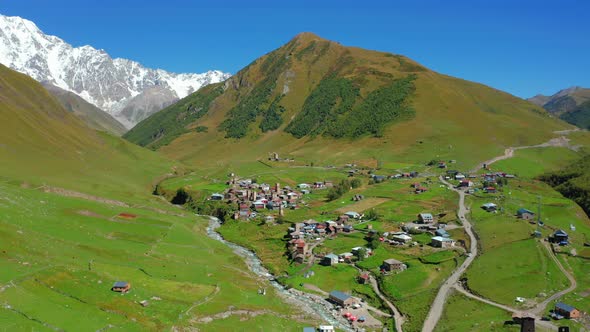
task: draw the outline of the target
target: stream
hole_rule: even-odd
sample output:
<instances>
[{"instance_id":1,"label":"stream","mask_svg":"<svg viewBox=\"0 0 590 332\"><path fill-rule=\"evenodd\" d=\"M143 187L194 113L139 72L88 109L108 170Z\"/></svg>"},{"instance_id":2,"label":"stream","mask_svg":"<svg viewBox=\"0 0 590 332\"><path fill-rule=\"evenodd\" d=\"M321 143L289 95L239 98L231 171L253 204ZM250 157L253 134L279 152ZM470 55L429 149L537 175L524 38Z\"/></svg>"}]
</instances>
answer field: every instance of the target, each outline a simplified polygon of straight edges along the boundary
<instances>
[{"instance_id":1,"label":"stream","mask_svg":"<svg viewBox=\"0 0 590 332\"><path fill-rule=\"evenodd\" d=\"M268 280L271 286L275 288L277 292L282 298L288 302L296 305L302 310L308 313L319 317L324 321L344 331L355 331L347 324L345 324L337 318L338 314L333 308L332 304L323 299L297 291L293 292L285 289L286 288L276 281L274 276L263 266L261 261L255 253L241 246L227 241L215 230L221 226L221 222L216 217L204 216L209 218L209 225L206 229L207 235L213 239L221 242L229 247L238 255L243 258L251 271L258 276Z\"/></svg>"}]
</instances>

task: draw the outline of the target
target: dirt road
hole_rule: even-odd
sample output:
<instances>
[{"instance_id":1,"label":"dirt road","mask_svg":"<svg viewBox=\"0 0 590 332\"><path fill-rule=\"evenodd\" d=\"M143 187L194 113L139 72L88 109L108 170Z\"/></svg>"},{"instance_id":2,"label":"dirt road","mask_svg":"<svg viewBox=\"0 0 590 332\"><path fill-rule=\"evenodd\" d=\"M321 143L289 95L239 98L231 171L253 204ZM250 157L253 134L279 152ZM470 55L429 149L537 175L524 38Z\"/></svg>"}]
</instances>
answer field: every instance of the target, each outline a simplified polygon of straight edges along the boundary
<instances>
[{"instance_id":1,"label":"dirt road","mask_svg":"<svg viewBox=\"0 0 590 332\"><path fill-rule=\"evenodd\" d=\"M536 145L515 147L510 147L505 149L504 154L483 162L478 165L475 169L471 170L472 173L474 173L481 169L486 165L488 166L498 161L508 159L514 157L514 151L524 149L534 148L553 147L562 147L571 149L576 150L577 146L570 146L570 139L564 136L559 136L561 137L554 138L544 143ZM569 134L569 132L559 132L565 134ZM571 131L576 131L575 129Z\"/></svg>"},{"instance_id":2,"label":"dirt road","mask_svg":"<svg viewBox=\"0 0 590 332\"><path fill-rule=\"evenodd\" d=\"M497 303L481 297L475 295L469 292L459 285L458 284L454 286L454 289L460 292L464 295L468 297L487 304L491 305L512 313L522 313L522 311L516 309L508 306ZM542 321L539 316L535 316L536 320L535 323L537 326L541 326L545 328L557 332L558 328L550 322L546 321Z\"/></svg>"},{"instance_id":3,"label":"dirt road","mask_svg":"<svg viewBox=\"0 0 590 332\"><path fill-rule=\"evenodd\" d=\"M577 288L577 282L570 272L566 270L551 249L550 245L546 242L543 241L543 245L547 250L550 256L554 261L564 275L566 276L570 283L570 286L566 289L554 294L536 306L530 311L538 315L542 315L545 311L548 304L557 299L571 292Z\"/></svg>"},{"instance_id":4,"label":"dirt road","mask_svg":"<svg viewBox=\"0 0 590 332\"><path fill-rule=\"evenodd\" d=\"M378 286L378 284L374 277L371 274L369 280L375 292L381 299L389 307L393 314L394 319L396 328L396 331L401 332L403 331L402 326L404 322L404 318L397 308L382 294Z\"/></svg>"},{"instance_id":5,"label":"dirt road","mask_svg":"<svg viewBox=\"0 0 590 332\"><path fill-rule=\"evenodd\" d=\"M431 307L422 329L423 332L429 332L433 331L441 316L445 303L450 291L454 287L466 295L485 303L501 308L510 312L518 312L517 310L474 295L466 291L462 287L456 286L460 277L477 256L477 240L472 230L472 226L466 216L467 210L464 203L465 197L464 192L455 188L441 176L440 181L459 194L459 203L458 216L463 224L466 232L470 238L470 254L460 267L456 269L441 287ZM548 322L541 321L538 316L543 313L549 303L554 300L574 290L577 286L576 280L561 264L549 247L547 243L543 243L549 251L551 256L562 272L569 279L571 286L564 290L553 295L536 306L531 313L537 316L538 324L552 330L556 330L555 326ZM529 146L511 147L505 149L504 154L481 163L476 169L471 172L476 172L485 165L490 165L498 161L510 158L514 156L514 151L522 149L548 147L564 147L576 150L576 147L571 146L568 138L564 136L560 136L541 144ZM556 134L567 135L577 129L559 132Z\"/></svg>"},{"instance_id":6,"label":"dirt road","mask_svg":"<svg viewBox=\"0 0 590 332\"><path fill-rule=\"evenodd\" d=\"M473 233L472 226L466 216L468 211L465 205L465 192L456 189L441 176L440 181L447 185L449 189L453 190L459 194L459 208L457 214L466 232L470 238L470 245L468 257L451 275L441 286L437 295L431 306L430 310L423 325L422 332L428 332L433 331L441 316L448 295L451 289L458 281L461 276L473 261L477 255L477 239Z\"/></svg>"}]
</instances>

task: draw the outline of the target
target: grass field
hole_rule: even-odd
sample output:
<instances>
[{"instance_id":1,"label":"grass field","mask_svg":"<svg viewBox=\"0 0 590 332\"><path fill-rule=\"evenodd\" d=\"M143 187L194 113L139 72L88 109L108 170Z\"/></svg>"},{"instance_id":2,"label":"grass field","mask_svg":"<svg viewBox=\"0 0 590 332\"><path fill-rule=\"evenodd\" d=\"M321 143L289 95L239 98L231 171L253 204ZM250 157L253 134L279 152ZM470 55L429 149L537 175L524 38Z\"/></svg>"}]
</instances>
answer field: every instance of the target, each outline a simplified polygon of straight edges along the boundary
<instances>
[{"instance_id":1,"label":"grass field","mask_svg":"<svg viewBox=\"0 0 590 332\"><path fill-rule=\"evenodd\" d=\"M171 215L164 204L152 202L147 206L119 207L92 201L55 195L4 183L0 185L0 233L3 240L1 246L0 302L4 303L0 315L8 327L16 321L20 329L44 329L43 324L68 330L98 330L110 325L116 329L130 331L160 330L175 327L201 326L200 319L225 312L229 306L250 312L258 311L285 316L285 322L273 322L261 316L255 320L273 326L302 326L305 322L286 324L294 312L270 291L266 297L256 294L262 283L251 275L242 260L222 244L203 235L207 221L176 210L185 217ZM118 280L130 281L133 286L130 293L122 295L109 291L112 283ZM115 217L122 212L138 215L133 221ZM149 307L142 307L137 303L143 300L151 301ZM235 274L240 275L240 283L233 283ZM223 326L224 322L216 322L214 326ZM240 317L248 322L250 316ZM223 321L230 324L232 317ZM155 296L162 300L150 300Z\"/></svg>"},{"instance_id":2,"label":"grass field","mask_svg":"<svg viewBox=\"0 0 590 332\"><path fill-rule=\"evenodd\" d=\"M573 247L581 248L581 244L589 231L587 217L580 213L580 208L554 191L546 185L538 182L529 182L514 180L499 194L470 198L472 219L480 239L482 251L466 274L470 289L480 295L501 303L516 306L515 297L519 296L538 301L545 297L537 297L541 292L548 296L570 285L540 243L529 235L537 228L527 222L516 218L515 213L518 208L523 207L536 211L536 203L538 195L542 195L542 217L546 224L541 230L545 237L557 229L564 229L570 233ZM478 207L489 200L495 202L503 209L499 214L487 213ZM570 223L576 226L576 232L570 232L569 228Z\"/></svg>"},{"instance_id":3,"label":"grass field","mask_svg":"<svg viewBox=\"0 0 590 332\"><path fill-rule=\"evenodd\" d=\"M436 332L451 331L478 331L482 332L501 331L520 331L520 325L504 326L504 322L512 320L511 314L500 309L469 298L457 293L453 293L448 299L440 321L435 330Z\"/></svg>"},{"instance_id":4,"label":"grass field","mask_svg":"<svg viewBox=\"0 0 590 332\"><path fill-rule=\"evenodd\" d=\"M500 170L504 172L517 175L522 178L533 178L544 173L560 169L568 165L572 162L580 157L580 154L569 149L557 147L548 147L546 148L536 148L517 150L515 152L514 157L496 162L491 166L495 170Z\"/></svg>"}]
</instances>

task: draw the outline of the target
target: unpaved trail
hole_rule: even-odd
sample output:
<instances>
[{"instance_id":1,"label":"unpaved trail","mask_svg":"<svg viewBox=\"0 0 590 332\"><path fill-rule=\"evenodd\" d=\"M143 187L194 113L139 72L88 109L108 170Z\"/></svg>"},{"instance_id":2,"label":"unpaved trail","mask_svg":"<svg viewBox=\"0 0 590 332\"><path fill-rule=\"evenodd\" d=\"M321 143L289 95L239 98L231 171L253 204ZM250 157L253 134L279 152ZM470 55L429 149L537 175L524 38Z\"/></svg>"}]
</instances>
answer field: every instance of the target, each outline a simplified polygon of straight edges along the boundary
<instances>
[{"instance_id":1,"label":"unpaved trail","mask_svg":"<svg viewBox=\"0 0 590 332\"><path fill-rule=\"evenodd\" d=\"M440 288L431 306L428 314L424 322L422 330L424 332L430 332L434 330L442 314L446 300L451 289L458 281L461 276L473 261L477 255L477 239L472 229L472 226L466 216L468 210L465 206L465 194L463 191L455 189L452 184L444 180L444 178L440 175L440 181L446 185L450 189L458 193L459 195L459 206L457 214L462 223L464 228L470 239L470 244L469 253L466 260L453 272Z\"/></svg>"},{"instance_id":2,"label":"unpaved trail","mask_svg":"<svg viewBox=\"0 0 590 332\"><path fill-rule=\"evenodd\" d=\"M473 294L469 292L459 285L457 283L453 288L468 297L481 302L501 309L511 313L526 314L526 312L501 304L492 301L478 296ZM540 319L541 317L533 315L536 318L535 325L540 326L553 331L557 331L559 329L555 325L548 321L544 321Z\"/></svg>"},{"instance_id":3,"label":"unpaved trail","mask_svg":"<svg viewBox=\"0 0 590 332\"><path fill-rule=\"evenodd\" d=\"M570 282L570 286L566 289L554 294L536 306L530 311L538 315L542 315L549 303L573 291L577 288L577 283L576 279L572 276L570 272L566 270L551 249L548 243L543 241L543 245L547 250L550 256L562 272Z\"/></svg>"},{"instance_id":4,"label":"unpaved trail","mask_svg":"<svg viewBox=\"0 0 590 332\"><path fill-rule=\"evenodd\" d=\"M477 296L470 293L457 285L459 278L473 261L477 255L477 239L472 229L472 226L466 216L467 210L464 203L465 196L464 192L455 188L440 175L440 181L459 194L459 203L458 216L463 224L466 232L470 238L470 254L460 267L456 269L440 288L435 299L431 305L431 307L423 326L422 332L429 332L433 331L441 317L445 302L452 288L456 288L461 292L470 297L485 303L501 308L510 312L521 312L514 309ZM570 287L553 295L544 301L538 304L530 313L536 315L538 325L543 326L552 330L558 330L553 324L540 320L538 315L542 313L550 302L572 291L577 287L577 283L575 279L562 265L546 243L544 243L552 258L571 283ZM477 168L470 172L476 172L485 165L490 165L498 161L513 158L515 150L532 148L555 147L562 147L576 150L576 147L570 145L570 140L565 136L560 136L541 144L528 146L510 147L505 149L504 154L491 159L479 164ZM556 132L556 134L567 135L572 132L578 131L580 129L573 129Z\"/></svg>"},{"instance_id":5,"label":"unpaved trail","mask_svg":"<svg viewBox=\"0 0 590 332\"><path fill-rule=\"evenodd\" d=\"M509 147L505 149L504 154L483 162L478 165L475 169L471 170L472 173L476 172L481 169L486 165L488 166L498 161L508 159L513 157L516 150L526 149L533 148L556 147L560 147L567 148L577 151L578 147L570 145L570 139L565 136L559 136L561 137L554 138L544 143L536 145L513 147ZM575 130L570 130L555 132L564 135L566 135L572 132L579 131L574 129Z\"/></svg>"},{"instance_id":6,"label":"unpaved trail","mask_svg":"<svg viewBox=\"0 0 590 332\"><path fill-rule=\"evenodd\" d=\"M368 275L370 276L369 280L375 292L381 299L389 308L393 314L394 321L395 323L396 331L401 332L403 331L402 326L404 322L404 318L400 312L393 304L393 303L388 300L381 292L378 286L378 284L374 277L372 275Z\"/></svg>"}]
</instances>

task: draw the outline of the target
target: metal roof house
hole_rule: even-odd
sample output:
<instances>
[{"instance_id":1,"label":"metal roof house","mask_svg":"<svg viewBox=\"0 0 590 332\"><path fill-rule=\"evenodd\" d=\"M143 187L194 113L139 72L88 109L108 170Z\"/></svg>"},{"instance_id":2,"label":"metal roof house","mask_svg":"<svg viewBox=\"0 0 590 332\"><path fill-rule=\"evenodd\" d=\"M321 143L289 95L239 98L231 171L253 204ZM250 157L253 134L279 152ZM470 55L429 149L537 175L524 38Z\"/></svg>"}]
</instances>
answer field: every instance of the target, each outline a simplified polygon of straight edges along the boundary
<instances>
[{"instance_id":1,"label":"metal roof house","mask_svg":"<svg viewBox=\"0 0 590 332\"><path fill-rule=\"evenodd\" d=\"M517 217L522 219L529 220L533 219L535 214L535 213L529 210L524 208L519 208L521 209L517 210Z\"/></svg>"},{"instance_id":2,"label":"metal roof house","mask_svg":"<svg viewBox=\"0 0 590 332\"><path fill-rule=\"evenodd\" d=\"M434 222L434 218L432 214L430 213L421 213L419 214L418 215L418 221L422 223L430 223Z\"/></svg>"},{"instance_id":3,"label":"metal roof house","mask_svg":"<svg viewBox=\"0 0 590 332\"><path fill-rule=\"evenodd\" d=\"M330 266L338 263L339 257L336 255L332 253L325 255L322 261L322 264L326 266Z\"/></svg>"},{"instance_id":4,"label":"metal roof house","mask_svg":"<svg viewBox=\"0 0 590 332\"><path fill-rule=\"evenodd\" d=\"M485 210L489 212L496 211L497 209L497 205L493 203L486 203L481 206L484 210Z\"/></svg>"},{"instance_id":5,"label":"metal roof house","mask_svg":"<svg viewBox=\"0 0 590 332\"><path fill-rule=\"evenodd\" d=\"M348 294L336 290L329 293L329 300L343 307L346 307L351 305L357 302L355 298Z\"/></svg>"},{"instance_id":6,"label":"metal roof house","mask_svg":"<svg viewBox=\"0 0 590 332\"><path fill-rule=\"evenodd\" d=\"M111 289L112 291L125 293L130 290L131 286L130 283L122 281L118 281L114 283Z\"/></svg>"},{"instance_id":7,"label":"metal roof house","mask_svg":"<svg viewBox=\"0 0 590 332\"><path fill-rule=\"evenodd\" d=\"M350 218L356 219L360 218L360 214L358 212L350 211L343 214L347 216Z\"/></svg>"},{"instance_id":8,"label":"metal roof house","mask_svg":"<svg viewBox=\"0 0 590 332\"><path fill-rule=\"evenodd\" d=\"M580 311L575 308L562 302L558 302L555 306L554 313L556 313L565 317L566 318L579 318L580 316Z\"/></svg>"},{"instance_id":9,"label":"metal roof house","mask_svg":"<svg viewBox=\"0 0 590 332\"><path fill-rule=\"evenodd\" d=\"M455 242L456 241L446 237L436 236L431 238L431 245L434 247L442 248L446 248L454 246Z\"/></svg>"}]
</instances>

